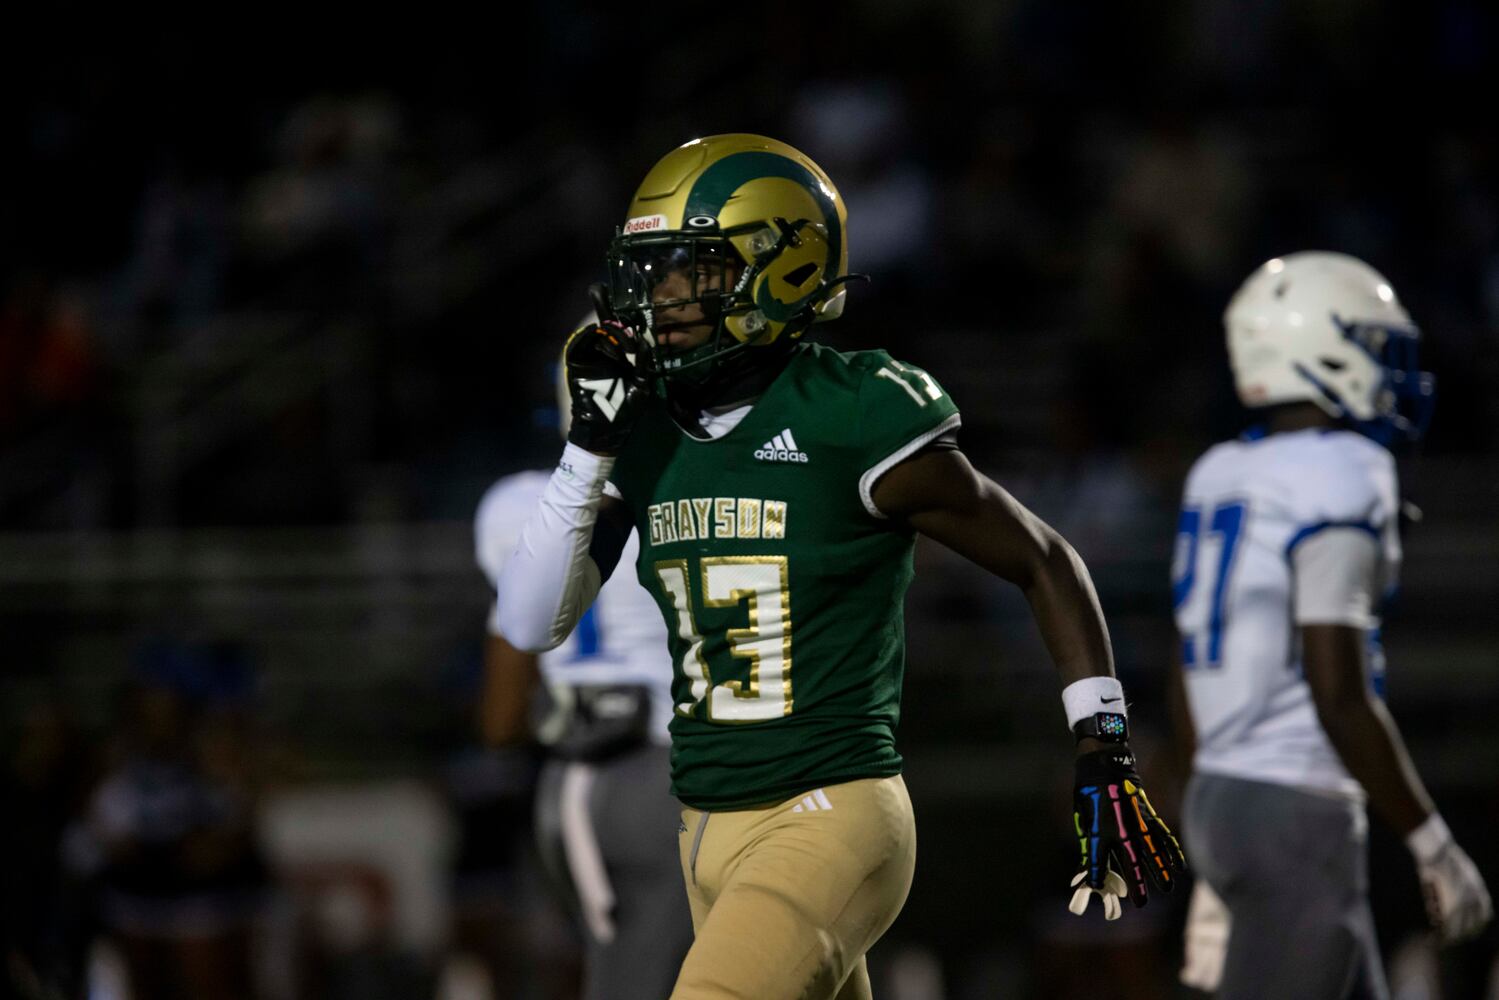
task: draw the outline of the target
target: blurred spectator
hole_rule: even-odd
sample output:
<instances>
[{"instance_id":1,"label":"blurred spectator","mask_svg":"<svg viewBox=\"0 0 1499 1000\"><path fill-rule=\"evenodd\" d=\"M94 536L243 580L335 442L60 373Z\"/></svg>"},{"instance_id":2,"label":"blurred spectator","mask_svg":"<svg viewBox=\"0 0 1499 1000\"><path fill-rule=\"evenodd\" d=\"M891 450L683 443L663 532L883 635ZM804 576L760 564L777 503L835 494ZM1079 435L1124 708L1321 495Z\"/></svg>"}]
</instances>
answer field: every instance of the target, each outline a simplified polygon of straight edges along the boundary
<instances>
[{"instance_id":1,"label":"blurred spectator","mask_svg":"<svg viewBox=\"0 0 1499 1000\"><path fill-rule=\"evenodd\" d=\"M0 941L4 942L3 968L0 972L0 993L25 997L72 996L81 987L88 945L92 936L85 887L71 876L64 863L65 831L82 813L95 764L70 712L55 692L31 697L13 744L7 743L4 772L0 772L0 804L7 819L0 826Z\"/></svg>"},{"instance_id":2,"label":"blurred spectator","mask_svg":"<svg viewBox=\"0 0 1499 1000\"><path fill-rule=\"evenodd\" d=\"M98 365L85 305L76 292L60 292L41 271L23 272L11 281L0 304L0 445L42 425L77 412L98 391Z\"/></svg>"},{"instance_id":3,"label":"blurred spectator","mask_svg":"<svg viewBox=\"0 0 1499 1000\"><path fill-rule=\"evenodd\" d=\"M390 160L401 139L401 119L393 103L379 98L345 100L323 97L306 102L287 119L276 139L278 166L251 181L245 196L244 221L249 248L257 261L294 289L293 304L312 309L345 308L368 300L360 289L375 286L382 257L384 231L392 210L395 178Z\"/></svg>"},{"instance_id":4,"label":"blurred spectator","mask_svg":"<svg viewBox=\"0 0 1499 1000\"><path fill-rule=\"evenodd\" d=\"M114 762L93 794L85 824L98 852L99 912L102 929L122 950L133 995L140 998L252 998L251 930L259 906L263 875L252 835L256 793L246 747L248 669L232 648L148 647L122 702L119 739Z\"/></svg>"},{"instance_id":5,"label":"blurred spectator","mask_svg":"<svg viewBox=\"0 0 1499 1000\"><path fill-rule=\"evenodd\" d=\"M123 311L144 329L128 332L129 342L118 346L129 357L172 344L172 340L160 339L164 325L182 336L195 326L212 320L223 304L232 235L229 225L228 187L220 177L195 178L178 168L170 167L147 186L138 209L134 247L122 270Z\"/></svg>"}]
</instances>

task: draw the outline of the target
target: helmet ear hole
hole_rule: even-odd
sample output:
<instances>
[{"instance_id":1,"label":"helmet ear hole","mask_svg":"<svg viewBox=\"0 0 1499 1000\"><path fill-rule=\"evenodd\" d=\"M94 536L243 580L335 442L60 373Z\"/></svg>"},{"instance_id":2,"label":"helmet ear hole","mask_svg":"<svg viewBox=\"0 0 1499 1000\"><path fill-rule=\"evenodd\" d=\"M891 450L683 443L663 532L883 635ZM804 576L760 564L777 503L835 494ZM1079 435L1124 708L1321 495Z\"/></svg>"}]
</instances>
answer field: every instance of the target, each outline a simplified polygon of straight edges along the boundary
<instances>
[{"instance_id":1,"label":"helmet ear hole","mask_svg":"<svg viewBox=\"0 0 1499 1000\"><path fill-rule=\"evenodd\" d=\"M783 276L783 280L793 287L801 288L818 270L818 265L814 262L808 262L794 269Z\"/></svg>"}]
</instances>

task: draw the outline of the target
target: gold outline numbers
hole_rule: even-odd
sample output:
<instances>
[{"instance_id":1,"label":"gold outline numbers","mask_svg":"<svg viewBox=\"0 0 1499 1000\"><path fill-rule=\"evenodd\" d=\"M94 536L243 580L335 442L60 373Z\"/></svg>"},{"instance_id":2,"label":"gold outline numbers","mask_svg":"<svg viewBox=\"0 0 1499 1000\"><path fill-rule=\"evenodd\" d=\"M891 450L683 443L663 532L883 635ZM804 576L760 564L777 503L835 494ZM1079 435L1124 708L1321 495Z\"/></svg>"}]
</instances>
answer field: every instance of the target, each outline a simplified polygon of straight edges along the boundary
<instances>
[{"instance_id":1,"label":"gold outline numbers","mask_svg":"<svg viewBox=\"0 0 1499 1000\"><path fill-rule=\"evenodd\" d=\"M677 714L690 715L697 702L705 701L706 717L712 721L741 724L767 721L791 714L793 706L789 572L787 556L737 556L729 557L705 557L700 560L703 608L733 607L747 601L748 627L728 629L725 634L731 655L749 660L748 683L734 680L714 685L702 654L702 639L687 599L687 561L682 559L657 562L654 569L678 611L678 634L691 645L683 656L682 671L691 681L692 702L676 705ZM738 566L737 582L750 582L750 587L731 587L725 573L714 573L715 567ZM760 612L761 601L774 596L780 613L763 621ZM700 667L701 679L690 668ZM756 567L773 572L754 573Z\"/></svg>"},{"instance_id":2,"label":"gold outline numbers","mask_svg":"<svg viewBox=\"0 0 1499 1000\"><path fill-rule=\"evenodd\" d=\"M671 595L678 617L677 630L679 637L691 645L681 658L682 673L690 680L690 701L674 706L678 715L690 715L693 707L705 697L712 684L709 669L702 655L702 639L692 613L688 575L689 569L687 558L658 561L654 566L657 577L665 591Z\"/></svg>"}]
</instances>

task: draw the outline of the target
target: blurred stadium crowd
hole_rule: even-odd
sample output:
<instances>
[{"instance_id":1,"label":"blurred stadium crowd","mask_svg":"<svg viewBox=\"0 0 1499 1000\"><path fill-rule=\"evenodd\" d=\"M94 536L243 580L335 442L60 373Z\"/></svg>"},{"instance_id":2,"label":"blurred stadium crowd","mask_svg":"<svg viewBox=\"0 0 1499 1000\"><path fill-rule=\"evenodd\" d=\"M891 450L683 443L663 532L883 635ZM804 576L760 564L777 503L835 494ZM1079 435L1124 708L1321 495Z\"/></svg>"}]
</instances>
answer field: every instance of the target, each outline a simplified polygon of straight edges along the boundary
<instances>
[{"instance_id":1,"label":"blurred stadium crowd","mask_svg":"<svg viewBox=\"0 0 1499 1000\"><path fill-rule=\"evenodd\" d=\"M1299 248L1342 249L1380 267L1423 328L1440 398L1424 456L1403 473L1426 518L1409 541L1405 593L1388 621L1389 699L1439 803L1492 881L1499 868L1499 756L1489 722L1499 708L1499 340L1499 132L1475 99L1499 84L1499 13L1471 0L1382 5L1174 0L1144 18L1126 5L1086 10L1031 0L659 9L563 2L513 7L503 34L448 22L306 31L246 23L232 45L170 24L39 48L10 65L0 239L0 623L4 626L0 854L6 986L19 997L72 995L103 932L143 997L180 995L140 977L189 971L185 996L409 996L464 980L442 957L464 945L513 996L564 996L574 951L522 858L528 760L484 751L471 718L486 594L464 521L495 477L556 459L550 367L637 179L659 155L693 135L761 131L805 148L836 179L849 207L850 266L873 275L824 339L843 349L880 345L936 373L963 409L966 453L1073 541L1097 579L1154 774L1168 774L1161 683L1170 637L1167 573L1177 492L1191 457L1242 423L1225 366L1219 317L1230 291L1262 259ZM1138 997L1174 997L1179 906L1153 906L1110 928L1064 921L1066 743L1047 662L1017 600L951 557L924 551L912 599L904 741L923 842L916 887L901 919L871 957L887 995L903 999L1085 995L1077 956L1102 953L1133 968ZM1373 902L1400 996L1482 997L1499 944L1496 932L1439 959L1423 942L1414 878L1397 842L1375 835ZM999 840L1038 863L1000 877ZM353 816L390 834L361 840L338 826Z\"/></svg>"}]
</instances>

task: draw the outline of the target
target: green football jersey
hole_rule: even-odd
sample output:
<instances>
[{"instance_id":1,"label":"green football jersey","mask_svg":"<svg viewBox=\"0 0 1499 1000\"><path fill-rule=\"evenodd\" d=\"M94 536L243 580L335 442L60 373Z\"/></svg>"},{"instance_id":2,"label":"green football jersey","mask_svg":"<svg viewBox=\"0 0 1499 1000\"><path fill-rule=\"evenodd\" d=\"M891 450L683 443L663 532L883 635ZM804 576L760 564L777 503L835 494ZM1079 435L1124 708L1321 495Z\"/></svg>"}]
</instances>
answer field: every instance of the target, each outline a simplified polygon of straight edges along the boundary
<instances>
[{"instance_id":1,"label":"green football jersey","mask_svg":"<svg viewBox=\"0 0 1499 1000\"><path fill-rule=\"evenodd\" d=\"M785 369L738 425L717 440L697 440L678 428L660 405L649 406L615 464L611 480L633 513L640 540L638 578L657 600L667 621L673 659L672 793L700 810L734 808L774 801L823 784L899 774L902 762L895 745L904 663L903 599L913 574L914 533L880 515L869 496L874 483L890 467L959 425L956 405L929 375L878 350L843 354L819 345L801 344Z\"/></svg>"}]
</instances>

